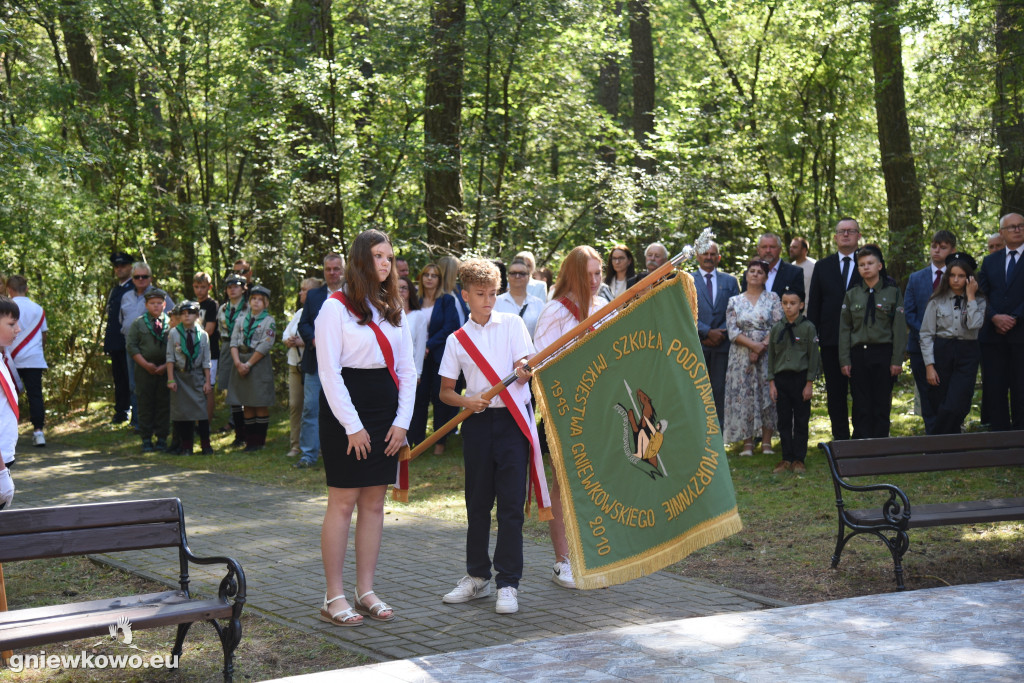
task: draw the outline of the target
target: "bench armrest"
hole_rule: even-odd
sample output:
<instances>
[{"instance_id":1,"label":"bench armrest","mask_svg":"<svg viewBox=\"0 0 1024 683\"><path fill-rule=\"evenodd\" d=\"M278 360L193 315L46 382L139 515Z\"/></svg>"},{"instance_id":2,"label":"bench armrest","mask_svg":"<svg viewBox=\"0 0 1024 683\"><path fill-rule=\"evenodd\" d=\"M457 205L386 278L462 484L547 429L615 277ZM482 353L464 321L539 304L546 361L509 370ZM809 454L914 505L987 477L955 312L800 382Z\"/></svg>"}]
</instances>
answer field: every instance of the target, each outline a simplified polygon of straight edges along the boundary
<instances>
[{"instance_id":1,"label":"bench armrest","mask_svg":"<svg viewBox=\"0 0 1024 683\"><path fill-rule=\"evenodd\" d=\"M222 564L226 565L227 573L221 581L218 590L218 597L222 600L227 601L233 598L235 604L240 607L245 602L246 594L246 583L244 573L239 563L231 558L218 556L206 558L195 556L188 547L184 545L182 552L189 562L202 565L209 565Z\"/></svg>"},{"instance_id":2,"label":"bench armrest","mask_svg":"<svg viewBox=\"0 0 1024 683\"><path fill-rule=\"evenodd\" d=\"M909 500L905 493L895 485L883 483L858 486L847 482L841 477L836 467L829 444L819 443L819 448L825 453L829 464L836 493L836 504L841 516L845 517L845 505L842 495L843 490L858 492L887 491L889 495L888 499L883 503L881 514L888 524L898 529L906 529L911 515L911 508Z\"/></svg>"}]
</instances>

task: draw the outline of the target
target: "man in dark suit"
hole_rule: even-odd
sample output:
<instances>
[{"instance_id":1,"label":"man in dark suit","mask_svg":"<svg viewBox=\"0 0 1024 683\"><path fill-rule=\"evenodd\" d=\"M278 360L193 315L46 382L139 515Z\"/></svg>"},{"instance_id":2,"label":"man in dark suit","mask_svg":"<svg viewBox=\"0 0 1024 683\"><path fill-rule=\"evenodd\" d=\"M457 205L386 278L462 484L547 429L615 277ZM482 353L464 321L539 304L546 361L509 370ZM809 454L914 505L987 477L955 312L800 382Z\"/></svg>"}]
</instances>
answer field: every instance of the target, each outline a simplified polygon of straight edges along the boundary
<instances>
[{"instance_id":1,"label":"man in dark suit","mask_svg":"<svg viewBox=\"0 0 1024 683\"><path fill-rule=\"evenodd\" d=\"M766 290L775 292L780 298L785 291L798 292L805 298L804 279L803 270L780 259L782 244L780 236L771 233L765 233L759 237L757 248L758 258L769 264L769 273L765 286ZM746 291L746 281L744 273L740 283L741 291Z\"/></svg>"},{"instance_id":2,"label":"man in dark suit","mask_svg":"<svg viewBox=\"0 0 1024 683\"><path fill-rule=\"evenodd\" d=\"M839 251L815 262L806 316L816 326L821 354L821 362L826 385L827 405L834 440L845 440L850 438L848 403L849 379L841 373L839 362L839 335L840 317L846 291L861 282L856 263L855 255L860 236L859 224L854 218L842 218L836 225L834 239Z\"/></svg>"},{"instance_id":3,"label":"man in dark suit","mask_svg":"<svg viewBox=\"0 0 1024 683\"><path fill-rule=\"evenodd\" d=\"M718 245L712 241L708 250L698 256L700 267L692 273L697 291L698 313L697 326L720 424L724 418L724 393L730 343L725 326L726 312L729 298L739 294L738 282L734 277L720 272L717 268L721 258Z\"/></svg>"},{"instance_id":4,"label":"man in dark suit","mask_svg":"<svg viewBox=\"0 0 1024 683\"><path fill-rule=\"evenodd\" d=\"M111 368L115 397L115 414L111 424L120 424L128 420L132 399L127 367L126 342L121 329L120 314L121 303L125 293L132 289L131 267L133 262L132 257L122 251L111 255L110 260L118 283L110 291L107 304L107 324L104 337L103 351L111 357ZM136 415L132 413L132 420L137 419Z\"/></svg>"},{"instance_id":5,"label":"man in dark suit","mask_svg":"<svg viewBox=\"0 0 1024 683\"><path fill-rule=\"evenodd\" d=\"M320 442L319 433L319 416L321 385L315 348L315 319L328 296L342 287L345 265L343 257L333 252L323 258L325 286L308 291L297 331L305 344L305 351L302 356L301 367L303 374L303 407L299 441L301 456L295 463L295 468L305 468L313 466L319 459Z\"/></svg>"},{"instance_id":6,"label":"man in dark suit","mask_svg":"<svg viewBox=\"0 0 1024 683\"><path fill-rule=\"evenodd\" d=\"M929 399L929 385L927 381L926 370L920 346L920 329L927 303L945 272L945 258L956 250L957 237L947 230L940 230L935 233L931 241L929 266L915 272L910 276L904 298L904 311L909 333L907 347L914 379L921 406L921 413L927 434L934 434L937 416Z\"/></svg>"},{"instance_id":7,"label":"man in dark suit","mask_svg":"<svg viewBox=\"0 0 1024 683\"><path fill-rule=\"evenodd\" d=\"M1005 247L986 256L978 273L978 284L986 296L985 322L979 334L982 351L981 365L983 392L987 406L990 429L996 431L1024 429L1024 323L1020 322L1024 314L1024 265L1020 262L1024 254L1024 215L1010 213L1002 217L999 224Z\"/></svg>"}]
</instances>

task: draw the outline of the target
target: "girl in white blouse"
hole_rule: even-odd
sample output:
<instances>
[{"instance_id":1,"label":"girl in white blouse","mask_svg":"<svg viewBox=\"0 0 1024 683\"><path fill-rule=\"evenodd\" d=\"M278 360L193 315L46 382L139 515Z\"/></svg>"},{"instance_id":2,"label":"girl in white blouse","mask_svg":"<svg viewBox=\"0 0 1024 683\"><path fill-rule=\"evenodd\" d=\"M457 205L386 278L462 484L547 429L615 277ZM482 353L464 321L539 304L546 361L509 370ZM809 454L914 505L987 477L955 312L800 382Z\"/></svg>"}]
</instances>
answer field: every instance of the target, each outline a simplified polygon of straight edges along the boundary
<instances>
[{"instance_id":1,"label":"girl in white blouse","mask_svg":"<svg viewBox=\"0 0 1024 683\"><path fill-rule=\"evenodd\" d=\"M385 496L388 485L396 481L399 449L404 445L412 411L416 382L412 341L399 294L392 246L386 234L370 229L352 241L345 286L326 300L316 319L315 345L321 382L320 433L328 490L328 505L322 529L321 543L327 590L319 618L339 626L361 626L364 617L391 622L395 611L373 593L373 581L381 542ZM352 511L356 508L356 598L351 608L345 598L342 577Z\"/></svg>"}]
</instances>

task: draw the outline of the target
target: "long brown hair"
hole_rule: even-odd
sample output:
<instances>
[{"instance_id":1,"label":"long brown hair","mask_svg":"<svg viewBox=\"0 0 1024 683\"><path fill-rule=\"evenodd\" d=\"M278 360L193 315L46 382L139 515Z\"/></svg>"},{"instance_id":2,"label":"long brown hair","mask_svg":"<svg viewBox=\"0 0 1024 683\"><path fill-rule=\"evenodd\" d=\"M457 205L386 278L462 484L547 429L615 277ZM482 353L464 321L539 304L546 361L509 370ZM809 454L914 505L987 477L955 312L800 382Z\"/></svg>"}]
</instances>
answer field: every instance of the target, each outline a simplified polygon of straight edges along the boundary
<instances>
[{"instance_id":1,"label":"long brown hair","mask_svg":"<svg viewBox=\"0 0 1024 683\"><path fill-rule=\"evenodd\" d=\"M583 245L573 248L562 262L552 296L553 301L567 295L578 307L578 320L583 321L589 314L593 299L587 269L589 261L596 260L600 263L601 258L597 251L590 246Z\"/></svg>"},{"instance_id":2,"label":"long brown hair","mask_svg":"<svg viewBox=\"0 0 1024 683\"><path fill-rule=\"evenodd\" d=\"M370 229L357 236L353 242L349 254L345 286L347 298L360 319L358 324L367 325L372 319L372 313L366 300L390 323L395 326L400 326L403 307L397 284L397 274L393 264L387 279L380 283L374 263L372 248L382 243L392 244L386 234L378 230Z\"/></svg>"}]
</instances>

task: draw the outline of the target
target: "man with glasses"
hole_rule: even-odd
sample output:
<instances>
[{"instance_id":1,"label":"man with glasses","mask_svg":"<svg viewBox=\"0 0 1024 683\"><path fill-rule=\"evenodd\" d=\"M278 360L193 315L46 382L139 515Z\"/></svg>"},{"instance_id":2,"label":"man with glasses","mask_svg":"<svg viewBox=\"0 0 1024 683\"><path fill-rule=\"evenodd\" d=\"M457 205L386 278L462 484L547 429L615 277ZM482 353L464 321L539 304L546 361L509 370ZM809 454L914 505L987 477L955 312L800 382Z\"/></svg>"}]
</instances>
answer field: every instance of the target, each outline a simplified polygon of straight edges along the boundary
<instances>
[{"instance_id":1,"label":"man with glasses","mask_svg":"<svg viewBox=\"0 0 1024 683\"><path fill-rule=\"evenodd\" d=\"M834 239L837 246L837 252L817 261L813 269L806 313L807 318L814 324L818 334L822 368L825 379L828 411L833 439L845 440L850 438L848 403L849 379L841 373L839 362L839 330L841 311L847 290L859 284L861 280L856 264L855 255L861 234L858 223L854 218L844 217L836 225Z\"/></svg>"},{"instance_id":2,"label":"man with glasses","mask_svg":"<svg viewBox=\"0 0 1024 683\"><path fill-rule=\"evenodd\" d=\"M118 252L111 255L110 261L114 271L114 275L118 283L110 291L106 308L107 324L104 336L103 352L110 357L112 378L114 387L114 405L115 413L111 424L121 424L128 420L131 407L131 393L128 374L125 340L122 330L120 315L122 301L125 294L132 289L133 283L131 276L132 258L127 253Z\"/></svg>"},{"instance_id":3,"label":"man with glasses","mask_svg":"<svg viewBox=\"0 0 1024 683\"><path fill-rule=\"evenodd\" d=\"M119 318L121 332L126 338L129 329L134 321L146 312L145 294L154 287L151 269L147 263L140 261L131 265L131 276L132 288L125 292L122 297ZM132 427L137 429L138 402L135 387L135 361L130 358L126 358L127 373L131 395L132 421ZM165 310L171 311L175 304L169 295L165 295Z\"/></svg>"},{"instance_id":4,"label":"man with glasses","mask_svg":"<svg viewBox=\"0 0 1024 683\"><path fill-rule=\"evenodd\" d=\"M979 334L982 349L981 366L983 389L983 397L990 428L995 431L1024 429L1024 326L1020 323L1024 312L1024 266L1020 262L1024 254L1024 215L1009 212L999 220L1000 231L1005 247L986 256L977 274L979 286L986 296L985 322Z\"/></svg>"}]
</instances>

